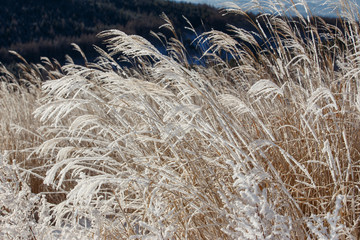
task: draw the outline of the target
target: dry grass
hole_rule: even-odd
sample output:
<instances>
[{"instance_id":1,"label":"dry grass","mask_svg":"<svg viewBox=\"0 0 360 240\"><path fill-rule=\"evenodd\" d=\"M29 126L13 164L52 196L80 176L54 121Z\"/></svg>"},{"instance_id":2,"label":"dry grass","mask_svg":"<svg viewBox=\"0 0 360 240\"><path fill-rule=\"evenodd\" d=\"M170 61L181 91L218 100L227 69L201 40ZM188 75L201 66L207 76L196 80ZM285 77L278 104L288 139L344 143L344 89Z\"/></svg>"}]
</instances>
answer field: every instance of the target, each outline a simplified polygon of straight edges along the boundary
<instances>
[{"instance_id":1,"label":"dry grass","mask_svg":"<svg viewBox=\"0 0 360 240\"><path fill-rule=\"evenodd\" d=\"M360 96L358 83L359 73L359 27L352 14L343 19L342 30L321 21L299 16L299 24L294 24L289 20L265 14L253 25L259 29L256 41L254 34L231 26L233 35L212 31L199 35L196 41L202 47L207 44L202 57L205 66L192 65L187 58L186 50L176 35L167 41L168 55L161 54L154 46L139 36L130 36L115 29L98 34L109 44L107 51L99 49L99 59L94 63L74 64L70 58L68 64L61 66L46 60L43 65L34 66L24 63L21 76L10 76L3 67L1 77L4 81L1 90L1 151L3 156L1 172L11 168L14 174L3 174L1 189L17 201L29 201L29 190L24 186L29 185L33 193L42 192L23 211L30 211L16 221L11 221L13 214L5 214L6 203L2 194L1 221L8 227L1 230L3 235L16 237L16 227L28 219L29 227L22 229L23 234L39 239L57 235L64 239L74 236L112 239L359 239L359 156L359 132ZM134 67L127 68L118 64L120 59L128 61ZM226 10L230 13L246 14L234 6ZM166 28L173 30L170 19L163 15ZM259 39L272 44L267 48L261 46ZM45 82L40 81L43 76L53 79ZM219 57L224 55L231 56L230 60ZM48 198L39 199L42 193ZM14 182L15 186L6 183Z\"/></svg>"}]
</instances>

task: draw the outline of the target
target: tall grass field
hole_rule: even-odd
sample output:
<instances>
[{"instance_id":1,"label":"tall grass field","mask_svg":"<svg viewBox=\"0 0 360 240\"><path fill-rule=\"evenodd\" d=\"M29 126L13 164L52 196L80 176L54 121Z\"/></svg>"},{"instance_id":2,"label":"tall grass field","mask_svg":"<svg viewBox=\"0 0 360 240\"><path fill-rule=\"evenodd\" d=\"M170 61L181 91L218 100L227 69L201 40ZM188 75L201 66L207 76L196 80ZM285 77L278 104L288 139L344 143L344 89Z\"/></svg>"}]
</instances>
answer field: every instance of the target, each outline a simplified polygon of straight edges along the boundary
<instances>
[{"instance_id":1,"label":"tall grass field","mask_svg":"<svg viewBox=\"0 0 360 240\"><path fill-rule=\"evenodd\" d=\"M314 18L304 2L285 9L273 2L261 7L264 13L251 23L257 31L248 31L228 25L229 33L212 30L198 34L189 22L188 31L196 36L193 43L199 52L197 60L189 55L169 18L164 14L160 33L152 33L167 48L165 54L143 38L116 30L101 32L98 36L106 43L107 49L96 48L99 57L91 63L77 45L73 46L83 57L81 64L68 57L65 65L44 57L41 64L29 63L15 52L19 59L15 73L1 65L0 75L0 239L259 239L360 239L360 37L359 16L351 2L340 0L336 9L341 17L336 25L328 24L320 18ZM234 3L224 10L224 14L247 14ZM297 11L304 7L309 14L305 17ZM173 37L164 39L164 31L173 32ZM279 17L290 12L295 18Z\"/></svg>"}]
</instances>

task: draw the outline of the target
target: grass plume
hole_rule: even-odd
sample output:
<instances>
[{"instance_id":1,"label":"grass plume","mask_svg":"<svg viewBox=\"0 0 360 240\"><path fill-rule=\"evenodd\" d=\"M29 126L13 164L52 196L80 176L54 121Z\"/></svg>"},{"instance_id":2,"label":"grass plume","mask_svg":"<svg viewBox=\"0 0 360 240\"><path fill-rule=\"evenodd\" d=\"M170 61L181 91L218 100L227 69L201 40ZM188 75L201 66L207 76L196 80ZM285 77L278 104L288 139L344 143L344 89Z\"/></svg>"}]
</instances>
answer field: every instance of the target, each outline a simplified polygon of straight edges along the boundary
<instances>
[{"instance_id":1,"label":"grass plume","mask_svg":"<svg viewBox=\"0 0 360 240\"><path fill-rule=\"evenodd\" d=\"M79 48L75 46L84 58L85 65L77 65L71 59L63 66L44 58L43 65L29 65L26 61L19 65L24 75L15 76L2 67L1 144L2 163L4 167L15 166L13 181L23 183L16 191L30 194L27 185L38 198L32 201L37 218L28 229L35 236L56 236L64 238L81 235L87 238L124 239L351 239L359 237L359 133L360 96L358 82L359 72L359 27L355 17L345 16L339 26L328 25L319 18L301 17L293 19L276 16L277 7L272 15L263 13L253 25L258 30L255 34L229 25L230 34L212 30L198 35L195 41L203 50L201 60L204 65L192 65L185 49L174 30L174 37L166 41L168 54L163 54L141 36L128 35L118 30L109 30L98 34L107 43L107 50L97 49L100 55L95 63L88 62ZM229 14L247 14L233 5L224 11ZM173 30L170 19L163 15L164 27ZM2 211L2 222L8 222L13 215ZM5 190L9 181L2 177L0 188ZM40 182L44 186L36 191L34 186ZM7 232L0 230L2 234L12 234L10 226ZM127 67L119 61L125 61L132 66ZM30 220L33 213L27 213Z\"/></svg>"}]
</instances>

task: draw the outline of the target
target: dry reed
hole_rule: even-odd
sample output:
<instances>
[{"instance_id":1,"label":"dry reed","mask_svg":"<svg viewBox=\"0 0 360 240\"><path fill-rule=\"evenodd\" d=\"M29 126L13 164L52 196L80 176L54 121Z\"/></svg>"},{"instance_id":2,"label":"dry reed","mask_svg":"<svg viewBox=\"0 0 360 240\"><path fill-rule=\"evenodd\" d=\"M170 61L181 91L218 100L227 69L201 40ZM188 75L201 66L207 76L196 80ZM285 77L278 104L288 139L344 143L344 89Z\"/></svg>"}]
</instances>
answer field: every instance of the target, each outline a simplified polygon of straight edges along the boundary
<instances>
[{"instance_id":1,"label":"dry reed","mask_svg":"<svg viewBox=\"0 0 360 240\"><path fill-rule=\"evenodd\" d=\"M301 16L294 4L290 10L298 16L298 22L275 16L284 9L275 8L273 14L263 14L252 24L259 31L255 34L229 25L232 34L215 31L200 34L194 42L200 46L209 45L202 53L203 66L192 64L169 19L164 14L165 26L174 33L174 37L165 41L169 54L163 55L147 40L115 30L104 31L98 35L107 43L107 51L97 48L99 56L95 63L88 62L83 53L85 65L77 65L70 59L63 67L45 58L42 65L22 64L22 76L14 76L4 68L1 69L1 152L2 158L0 198L2 204L0 220L6 228L0 230L2 236L16 237L16 228L28 220L29 224L22 228L23 234L36 238L57 237L65 239L73 237L116 239L359 239L360 200L359 195L359 133L360 96L358 83L359 73L359 26L354 16L344 9L345 17L337 28L321 20ZM18 201L30 201L19 221L10 221L14 216L4 201L5 193ZM232 4L225 12L229 14L247 14ZM133 64L128 68L119 64L120 60ZM31 195L28 184L36 198L29 199ZM345 9L348 2L339 1ZM37 189L39 183L48 185ZM46 76L49 80L41 81Z\"/></svg>"}]
</instances>

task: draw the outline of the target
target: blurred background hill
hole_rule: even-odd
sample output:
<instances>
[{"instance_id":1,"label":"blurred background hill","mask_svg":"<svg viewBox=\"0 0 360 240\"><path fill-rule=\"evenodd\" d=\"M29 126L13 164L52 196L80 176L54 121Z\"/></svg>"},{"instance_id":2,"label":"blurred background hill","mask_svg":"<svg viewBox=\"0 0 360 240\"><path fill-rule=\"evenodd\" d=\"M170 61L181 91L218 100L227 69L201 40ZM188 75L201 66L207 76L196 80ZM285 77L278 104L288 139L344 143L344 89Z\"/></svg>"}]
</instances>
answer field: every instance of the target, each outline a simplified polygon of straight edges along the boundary
<instances>
[{"instance_id":1,"label":"blurred background hill","mask_svg":"<svg viewBox=\"0 0 360 240\"><path fill-rule=\"evenodd\" d=\"M10 63L16 59L9 54L7 50L15 50L28 60L37 63L42 55L64 61L64 54L69 54L72 48L69 43L75 42L89 55L94 54L92 44L101 45L101 40L96 38L96 34L103 30L110 29L118 29L130 34L137 34L143 36L151 41L156 41L149 34L151 30L158 32L160 27L164 22L159 16L163 11L170 18L180 34L187 24L182 16L188 18L195 28L201 31L213 29L224 30L227 23L248 26L243 17L222 16L218 9L202 4L183 3L161 0L15 0L2 0L0 4L0 52L0 62L5 64Z\"/></svg>"}]
</instances>

